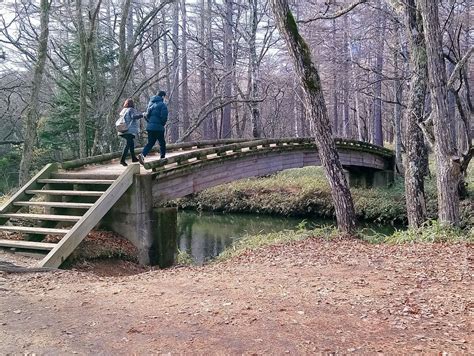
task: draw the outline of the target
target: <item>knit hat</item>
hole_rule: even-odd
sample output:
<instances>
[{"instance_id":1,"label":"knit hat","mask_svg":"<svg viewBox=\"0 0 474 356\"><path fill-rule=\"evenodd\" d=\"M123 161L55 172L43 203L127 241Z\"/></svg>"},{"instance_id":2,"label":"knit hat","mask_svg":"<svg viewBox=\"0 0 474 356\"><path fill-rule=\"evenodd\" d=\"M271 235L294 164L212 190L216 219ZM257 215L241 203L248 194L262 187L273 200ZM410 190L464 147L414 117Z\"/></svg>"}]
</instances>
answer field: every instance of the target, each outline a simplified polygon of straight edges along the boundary
<instances>
[{"instance_id":1,"label":"knit hat","mask_svg":"<svg viewBox=\"0 0 474 356\"><path fill-rule=\"evenodd\" d=\"M157 95L157 96L164 97L166 96L166 92L164 91L159 91Z\"/></svg>"}]
</instances>

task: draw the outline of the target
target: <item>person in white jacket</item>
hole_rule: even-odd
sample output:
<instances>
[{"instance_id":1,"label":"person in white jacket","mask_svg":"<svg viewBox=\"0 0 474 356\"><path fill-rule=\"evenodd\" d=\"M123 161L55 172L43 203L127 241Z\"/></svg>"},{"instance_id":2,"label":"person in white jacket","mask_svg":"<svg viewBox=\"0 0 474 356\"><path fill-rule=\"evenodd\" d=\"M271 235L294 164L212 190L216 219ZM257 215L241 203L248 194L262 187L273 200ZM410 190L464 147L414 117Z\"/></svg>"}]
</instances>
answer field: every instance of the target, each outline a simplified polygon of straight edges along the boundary
<instances>
[{"instance_id":1,"label":"person in white jacket","mask_svg":"<svg viewBox=\"0 0 474 356\"><path fill-rule=\"evenodd\" d=\"M127 141L123 151L120 161L120 165L127 166L126 159L129 151L133 162L138 162L138 159L135 154L134 149L134 139L138 136L139 130L139 125L138 120L142 118L143 114L134 108L134 103L132 99L127 99L124 104L120 115L124 115L125 123L127 124L128 130L124 132L119 132L118 135Z\"/></svg>"}]
</instances>

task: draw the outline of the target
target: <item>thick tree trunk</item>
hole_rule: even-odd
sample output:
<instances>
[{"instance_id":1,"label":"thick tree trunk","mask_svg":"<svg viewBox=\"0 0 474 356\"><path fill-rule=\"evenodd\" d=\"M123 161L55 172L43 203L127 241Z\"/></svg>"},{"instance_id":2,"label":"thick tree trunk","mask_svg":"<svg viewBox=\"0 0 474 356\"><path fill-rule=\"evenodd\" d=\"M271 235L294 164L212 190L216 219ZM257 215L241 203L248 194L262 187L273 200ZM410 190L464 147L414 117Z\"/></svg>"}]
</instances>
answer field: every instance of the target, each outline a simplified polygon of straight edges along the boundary
<instances>
[{"instance_id":1,"label":"thick tree trunk","mask_svg":"<svg viewBox=\"0 0 474 356\"><path fill-rule=\"evenodd\" d=\"M34 147L36 143L37 135L36 133L39 116L39 93L42 86L43 76L47 54L49 34L49 22L50 0L40 0L40 31L36 59L30 96L27 108L25 112L24 129L24 145L19 170L19 182L21 186L28 181Z\"/></svg>"},{"instance_id":2,"label":"thick tree trunk","mask_svg":"<svg viewBox=\"0 0 474 356\"><path fill-rule=\"evenodd\" d=\"M351 234L355 232L355 212L352 198L332 136L328 114L321 86L319 74L313 62L309 48L304 40L299 34L297 25L289 8L287 0L271 0L271 4L275 17L276 24L286 43L289 52L293 60L297 74L300 79L304 91L308 114L314 124L316 134L315 138L320 158L330 185L339 229L344 233Z\"/></svg>"},{"instance_id":3,"label":"thick tree trunk","mask_svg":"<svg viewBox=\"0 0 474 356\"><path fill-rule=\"evenodd\" d=\"M77 0L76 2L77 22L80 51L79 89L80 104L79 108L79 157L83 158L87 157L87 133L86 129L87 113L87 92L88 72L90 56L87 41L87 35L85 29L83 17L82 0Z\"/></svg>"},{"instance_id":4,"label":"thick tree trunk","mask_svg":"<svg viewBox=\"0 0 474 356\"><path fill-rule=\"evenodd\" d=\"M406 29L410 47L410 61L411 77L408 106L406 112L406 124L404 137L406 154L404 163L405 171L405 183L407 214L409 226L413 228L421 226L426 221L426 207L424 187L424 161L425 152L423 132L419 126L423 118L428 76L426 57L426 49L421 15L416 7L415 0L407 0L405 7Z\"/></svg>"},{"instance_id":5,"label":"thick tree trunk","mask_svg":"<svg viewBox=\"0 0 474 356\"><path fill-rule=\"evenodd\" d=\"M460 165L455 143L453 139L452 126L449 119L447 103L447 81L445 64L443 55L443 51L441 29L439 22L438 12L439 0L420 0L421 10L423 19L424 33L426 44L428 64L429 81L433 106L433 117L435 144L434 148L436 161L438 201L438 216L441 223L445 224L458 225L460 216L459 209L459 202L458 185L460 177Z\"/></svg>"}]
</instances>

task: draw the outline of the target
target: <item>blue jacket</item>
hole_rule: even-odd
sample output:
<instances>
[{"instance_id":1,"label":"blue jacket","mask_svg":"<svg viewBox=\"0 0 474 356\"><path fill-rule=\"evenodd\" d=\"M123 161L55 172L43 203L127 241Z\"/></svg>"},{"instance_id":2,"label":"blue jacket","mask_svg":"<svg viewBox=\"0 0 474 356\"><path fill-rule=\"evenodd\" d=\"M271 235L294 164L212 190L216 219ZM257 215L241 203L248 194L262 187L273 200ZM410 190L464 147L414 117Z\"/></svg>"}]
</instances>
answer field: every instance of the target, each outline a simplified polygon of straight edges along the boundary
<instances>
[{"instance_id":1,"label":"blue jacket","mask_svg":"<svg viewBox=\"0 0 474 356\"><path fill-rule=\"evenodd\" d=\"M146 129L148 131L165 131L165 125L167 121L168 117L168 112L167 105L163 102L163 98L160 96L153 96L150 100L147 111L147 116L146 118L148 122Z\"/></svg>"},{"instance_id":2,"label":"blue jacket","mask_svg":"<svg viewBox=\"0 0 474 356\"><path fill-rule=\"evenodd\" d=\"M134 108L123 108L122 111L126 110L126 113L124 118L128 128L127 132L119 133L119 136L122 136L124 134L133 134L136 138L139 132L139 124L138 120L143 117L143 114Z\"/></svg>"}]
</instances>

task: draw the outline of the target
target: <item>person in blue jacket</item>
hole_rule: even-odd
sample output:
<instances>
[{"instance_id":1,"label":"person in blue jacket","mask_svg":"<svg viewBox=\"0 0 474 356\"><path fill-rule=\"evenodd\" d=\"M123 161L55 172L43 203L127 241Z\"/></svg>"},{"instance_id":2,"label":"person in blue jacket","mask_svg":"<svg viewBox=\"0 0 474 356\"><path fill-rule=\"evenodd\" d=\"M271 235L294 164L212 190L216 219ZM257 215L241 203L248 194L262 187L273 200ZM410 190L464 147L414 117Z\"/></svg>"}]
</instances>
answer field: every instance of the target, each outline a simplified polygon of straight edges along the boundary
<instances>
[{"instance_id":1,"label":"person in blue jacket","mask_svg":"<svg viewBox=\"0 0 474 356\"><path fill-rule=\"evenodd\" d=\"M148 134L148 142L144 148L142 153L137 156L143 166L145 162L145 158L158 140L160 148L160 158L165 158L166 152L165 131L165 127L168 117L168 110L167 106L163 101L166 94L164 91L160 91L156 96L151 97L146 114L147 125L146 130Z\"/></svg>"},{"instance_id":2,"label":"person in blue jacket","mask_svg":"<svg viewBox=\"0 0 474 356\"><path fill-rule=\"evenodd\" d=\"M126 159L129 151L133 162L138 162L137 158L134 151L134 140L137 136L139 132L139 125L138 120L144 117L142 113L135 109L133 99L127 99L124 103L123 108L120 114L124 116L125 122L127 124L128 130L124 132L119 132L118 134L121 138L125 139L126 143L120 160L120 164L127 167Z\"/></svg>"}]
</instances>

